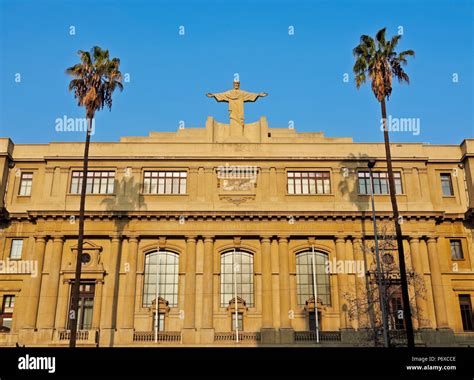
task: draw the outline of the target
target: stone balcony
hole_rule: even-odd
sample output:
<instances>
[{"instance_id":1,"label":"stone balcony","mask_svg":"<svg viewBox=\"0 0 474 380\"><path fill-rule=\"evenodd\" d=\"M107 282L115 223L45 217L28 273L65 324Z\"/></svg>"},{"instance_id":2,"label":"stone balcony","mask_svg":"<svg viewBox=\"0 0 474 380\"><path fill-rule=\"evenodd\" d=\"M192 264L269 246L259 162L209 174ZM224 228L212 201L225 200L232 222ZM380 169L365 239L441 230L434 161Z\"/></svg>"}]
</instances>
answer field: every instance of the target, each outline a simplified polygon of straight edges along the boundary
<instances>
[{"instance_id":1,"label":"stone balcony","mask_svg":"<svg viewBox=\"0 0 474 380\"><path fill-rule=\"evenodd\" d=\"M76 340L78 346L97 346L99 339L99 330L93 329L95 330L78 330ZM53 344L65 345L69 345L70 338L71 334L71 330L56 330L53 337Z\"/></svg>"},{"instance_id":2,"label":"stone balcony","mask_svg":"<svg viewBox=\"0 0 474 380\"><path fill-rule=\"evenodd\" d=\"M133 334L133 343L139 343L147 344L152 343L165 344L169 343L170 344L181 344L181 332L159 332L155 335L155 331L135 331Z\"/></svg>"},{"instance_id":3,"label":"stone balcony","mask_svg":"<svg viewBox=\"0 0 474 380\"><path fill-rule=\"evenodd\" d=\"M295 343L317 343L317 335L315 331L295 331ZM341 331L319 331L319 342L341 342Z\"/></svg>"},{"instance_id":4,"label":"stone balcony","mask_svg":"<svg viewBox=\"0 0 474 380\"><path fill-rule=\"evenodd\" d=\"M249 332L239 331L238 333L239 343L259 343L261 340L261 336L260 332ZM217 343L237 343L237 334L234 332L218 332L214 334L214 341Z\"/></svg>"}]
</instances>

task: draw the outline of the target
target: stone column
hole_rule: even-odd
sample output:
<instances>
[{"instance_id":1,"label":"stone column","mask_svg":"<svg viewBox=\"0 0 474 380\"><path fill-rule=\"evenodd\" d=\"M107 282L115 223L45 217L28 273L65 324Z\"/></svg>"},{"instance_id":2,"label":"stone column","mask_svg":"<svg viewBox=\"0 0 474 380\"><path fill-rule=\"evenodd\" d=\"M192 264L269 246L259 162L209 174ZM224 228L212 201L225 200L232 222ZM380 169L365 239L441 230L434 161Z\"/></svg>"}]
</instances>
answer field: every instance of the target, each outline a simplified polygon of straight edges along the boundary
<instances>
[{"instance_id":1,"label":"stone column","mask_svg":"<svg viewBox=\"0 0 474 380\"><path fill-rule=\"evenodd\" d=\"M133 338L135 307L136 287L137 266L138 250L138 236L130 236L128 239L128 255L127 260L128 268L125 269L127 273L125 277L125 290L123 300L123 314L121 330L121 337L120 339L122 344L132 344Z\"/></svg>"},{"instance_id":2,"label":"stone column","mask_svg":"<svg viewBox=\"0 0 474 380\"><path fill-rule=\"evenodd\" d=\"M412 265L414 270L417 275L419 275L423 285L424 285L424 272L422 264L421 254L420 247L420 241L418 237L411 237L409 241L410 247L410 252L412 261ZM426 317L427 305L426 300L422 298L422 295L416 294L416 288L415 291L415 297L418 315L418 322L420 328L429 328L429 324L425 317Z\"/></svg>"},{"instance_id":3,"label":"stone column","mask_svg":"<svg viewBox=\"0 0 474 380\"><path fill-rule=\"evenodd\" d=\"M272 307L272 289L271 254L271 247L270 245L271 241L270 237L265 236L261 238L262 266L262 328L271 328L273 325L272 316L273 312Z\"/></svg>"},{"instance_id":4,"label":"stone column","mask_svg":"<svg viewBox=\"0 0 474 380\"><path fill-rule=\"evenodd\" d=\"M182 341L186 344L191 344L196 342L195 325L195 300L196 296L195 292L196 278L196 236L186 236L186 270L185 281L184 320L184 328L182 332Z\"/></svg>"},{"instance_id":5,"label":"stone column","mask_svg":"<svg viewBox=\"0 0 474 380\"><path fill-rule=\"evenodd\" d=\"M99 329L101 320L102 309L103 287L103 281L98 279L95 283L95 291L93 311L92 325L92 329L95 330ZM103 346L107 344L102 345L102 337L103 333L102 329L101 329L99 346Z\"/></svg>"},{"instance_id":6,"label":"stone column","mask_svg":"<svg viewBox=\"0 0 474 380\"><path fill-rule=\"evenodd\" d=\"M346 292L350 293L357 298L357 282L356 278L358 274L357 270L359 269L356 262L354 248L352 238L347 238L345 246L346 251L345 254L345 259L353 263L353 271L351 271L346 274L347 288ZM348 328L358 328L358 319L349 320L349 313L347 310L346 314L348 323ZM347 300L344 300L347 305Z\"/></svg>"},{"instance_id":7,"label":"stone column","mask_svg":"<svg viewBox=\"0 0 474 380\"><path fill-rule=\"evenodd\" d=\"M204 236L204 257L203 280L203 297L202 320L201 343L207 343L209 344L214 342L213 315L213 294L214 288L213 284L214 278L213 280L214 244L214 236Z\"/></svg>"},{"instance_id":8,"label":"stone column","mask_svg":"<svg viewBox=\"0 0 474 380\"><path fill-rule=\"evenodd\" d=\"M197 200L200 202L205 202L205 170L203 167L199 167L198 170L197 180L198 184L197 193Z\"/></svg>"},{"instance_id":9,"label":"stone column","mask_svg":"<svg viewBox=\"0 0 474 380\"><path fill-rule=\"evenodd\" d=\"M40 302L37 326L40 331L39 341L44 342L50 342L53 338L53 332L58 298L59 282L62 254L64 239L62 236L55 236L53 239L53 246L52 253L49 259L48 274L46 280L44 294L46 302Z\"/></svg>"},{"instance_id":10,"label":"stone column","mask_svg":"<svg viewBox=\"0 0 474 380\"><path fill-rule=\"evenodd\" d=\"M343 294L348 291L348 284L347 277L348 277L346 273L337 273L338 287L337 291L338 295L340 319L340 330L350 328L348 313L346 309L347 307L346 301ZM336 248L336 257L337 261L341 260L344 264L346 259L345 254L345 237L340 236L336 238L335 242Z\"/></svg>"},{"instance_id":11,"label":"stone column","mask_svg":"<svg viewBox=\"0 0 474 380\"><path fill-rule=\"evenodd\" d=\"M33 260L36 260L37 264L38 272L36 277L30 277L29 284L29 293L27 310L25 320L25 329L35 329L36 325L41 287L43 264L45 252L46 242L46 236L37 236L35 240L34 255Z\"/></svg>"},{"instance_id":12,"label":"stone column","mask_svg":"<svg viewBox=\"0 0 474 380\"><path fill-rule=\"evenodd\" d=\"M111 236L110 251L108 259L107 273L105 278L105 282L103 286L103 308L102 317L100 320L100 347L112 345L114 330L115 332L117 314L118 284L118 278L120 259L121 237L118 235ZM101 305L97 299L94 307L100 307ZM136 258L135 260L135 274L136 272ZM96 295L97 293L97 286L96 288Z\"/></svg>"},{"instance_id":13,"label":"stone column","mask_svg":"<svg viewBox=\"0 0 474 380\"><path fill-rule=\"evenodd\" d=\"M68 316L68 310L70 298L70 286L69 281L65 280L60 276L59 290L57 307L57 311L55 321L55 330L63 330L67 328Z\"/></svg>"},{"instance_id":14,"label":"stone column","mask_svg":"<svg viewBox=\"0 0 474 380\"><path fill-rule=\"evenodd\" d=\"M356 277L355 281L356 287L356 296L358 300L367 299L367 279L366 274L367 270L362 248L362 240L360 236L353 237L353 248L354 258L356 262L356 268L362 272L356 272ZM368 329L371 325L369 313L358 310L358 329Z\"/></svg>"},{"instance_id":15,"label":"stone column","mask_svg":"<svg viewBox=\"0 0 474 380\"><path fill-rule=\"evenodd\" d=\"M432 285L434 302L436 318L436 324L438 329L448 328L445 296L444 293L442 279L440 264L438 256L437 243L437 237L428 237L427 242L428 253L430 269L431 273L431 281Z\"/></svg>"},{"instance_id":16,"label":"stone column","mask_svg":"<svg viewBox=\"0 0 474 380\"><path fill-rule=\"evenodd\" d=\"M279 329L280 325L280 296L279 273L279 244L277 239L272 239L270 248L271 252L272 284L272 295L273 317L273 329Z\"/></svg>"},{"instance_id":17,"label":"stone column","mask_svg":"<svg viewBox=\"0 0 474 380\"><path fill-rule=\"evenodd\" d=\"M289 269L288 237L279 237L279 265L280 303L280 342L285 344L294 342L294 332L292 328L291 321L289 318L290 307L290 292Z\"/></svg>"},{"instance_id":18,"label":"stone column","mask_svg":"<svg viewBox=\"0 0 474 380\"><path fill-rule=\"evenodd\" d=\"M205 168L204 169L204 181L203 185L204 187L205 201L208 203L213 202L213 201L217 195L215 190L217 185L216 182L217 180L213 167L207 167Z\"/></svg>"},{"instance_id":19,"label":"stone column","mask_svg":"<svg viewBox=\"0 0 474 380\"><path fill-rule=\"evenodd\" d=\"M193 168L189 168L189 170L187 180L187 192L189 195L193 200L197 199L198 195L198 168L196 167L191 167Z\"/></svg>"},{"instance_id":20,"label":"stone column","mask_svg":"<svg viewBox=\"0 0 474 380\"><path fill-rule=\"evenodd\" d=\"M275 331L273 328L273 309L272 296L273 298L272 289L272 274L271 251L271 236L263 236L261 239L262 272L262 326L261 331L263 343L275 343Z\"/></svg>"},{"instance_id":21,"label":"stone column","mask_svg":"<svg viewBox=\"0 0 474 380\"><path fill-rule=\"evenodd\" d=\"M277 173L276 168L272 167L270 169L269 181L270 183L269 191L270 197L270 201L276 201L278 196L277 191Z\"/></svg>"}]
</instances>

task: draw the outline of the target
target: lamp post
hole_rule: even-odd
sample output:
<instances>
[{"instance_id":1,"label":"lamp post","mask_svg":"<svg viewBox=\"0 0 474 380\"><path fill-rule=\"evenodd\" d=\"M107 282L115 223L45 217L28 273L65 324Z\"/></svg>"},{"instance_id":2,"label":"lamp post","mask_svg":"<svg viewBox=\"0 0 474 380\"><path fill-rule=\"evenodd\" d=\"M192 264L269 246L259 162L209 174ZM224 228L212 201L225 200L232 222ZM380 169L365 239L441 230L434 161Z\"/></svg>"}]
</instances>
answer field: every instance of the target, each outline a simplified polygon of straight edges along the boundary
<instances>
[{"instance_id":1,"label":"lamp post","mask_svg":"<svg viewBox=\"0 0 474 380\"><path fill-rule=\"evenodd\" d=\"M379 300L381 309L383 329L384 343L384 347L389 347L389 341L388 330L386 302L385 296L386 294L385 289L385 285L382 280L382 272L380 259L379 254L378 233L376 221L375 209L374 194L373 177L372 168L375 166L376 162L375 160L369 160L368 165L370 181L370 191L372 210L372 218L374 234L376 264L377 278L379 294Z\"/></svg>"},{"instance_id":2,"label":"lamp post","mask_svg":"<svg viewBox=\"0 0 474 380\"><path fill-rule=\"evenodd\" d=\"M239 340L239 336L238 317L238 306L237 299L238 295L237 288L237 270L236 255L236 251L234 247L233 258L233 268L234 288L234 296L235 316L235 325L236 341L238 344Z\"/></svg>"},{"instance_id":3,"label":"lamp post","mask_svg":"<svg viewBox=\"0 0 474 380\"><path fill-rule=\"evenodd\" d=\"M158 245L156 263L157 270L156 268L155 289L155 313L154 334L154 338L156 344L158 341L159 318L159 281L160 259L160 248Z\"/></svg>"},{"instance_id":4,"label":"lamp post","mask_svg":"<svg viewBox=\"0 0 474 380\"><path fill-rule=\"evenodd\" d=\"M317 295L316 268L316 267L314 245L312 245L312 262L313 282L314 304L315 324L316 336L316 340L318 344L320 340L319 337L319 325L318 314L317 301L318 293Z\"/></svg>"}]
</instances>

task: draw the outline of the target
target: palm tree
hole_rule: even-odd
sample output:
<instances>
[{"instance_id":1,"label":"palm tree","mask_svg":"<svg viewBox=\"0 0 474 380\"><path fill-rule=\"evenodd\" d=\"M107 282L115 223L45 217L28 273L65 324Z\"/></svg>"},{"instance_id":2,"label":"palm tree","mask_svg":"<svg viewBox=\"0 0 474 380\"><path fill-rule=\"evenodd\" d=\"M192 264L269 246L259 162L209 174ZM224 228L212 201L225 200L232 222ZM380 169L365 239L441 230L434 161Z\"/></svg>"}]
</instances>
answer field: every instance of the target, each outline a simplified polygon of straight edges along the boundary
<instances>
[{"instance_id":1,"label":"palm tree","mask_svg":"<svg viewBox=\"0 0 474 380\"><path fill-rule=\"evenodd\" d=\"M104 108L105 105L111 111L112 103L112 95L115 89L123 90L122 81L122 75L119 70L120 60L117 58L109 59L109 50L102 50L99 46L94 46L90 52L79 50L80 63L66 69L66 73L74 77L70 82L68 87L69 91L74 91L74 95L78 102L78 105L85 107L87 123L87 129L84 153L80 201L79 220L78 245L75 274L75 279L72 290L70 318L70 347L76 346L78 308L82 257L84 234L85 205L89 149L92 126L92 122L96 112Z\"/></svg>"},{"instance_id":2,"label":"palm tree","mask_svg":"<svg viewBox=\"0 0 474 380\"><path fill-rule=\"evenodd\" d=\"M368 76L371 82L373 92L381 106L384 139L389 181L390 196L394 217L399 259L403 303L406 326L408 346L413 348L414 344L413 329L408 290L400 217L396 197L389 138L386 117L386 99L388 100L392 91L392 77L396 77L400 83L409 83L409 78L403 68L407 63L407 57L415 54L414 50L408 50L397 53L395 49L402 35L396 35L387 41L385 37L386 27L376 33L375 40L367 35L361 35L360 44L352 50L356 60L353 68L357 89L365 82Z\"/></svg>"}]
</instances>

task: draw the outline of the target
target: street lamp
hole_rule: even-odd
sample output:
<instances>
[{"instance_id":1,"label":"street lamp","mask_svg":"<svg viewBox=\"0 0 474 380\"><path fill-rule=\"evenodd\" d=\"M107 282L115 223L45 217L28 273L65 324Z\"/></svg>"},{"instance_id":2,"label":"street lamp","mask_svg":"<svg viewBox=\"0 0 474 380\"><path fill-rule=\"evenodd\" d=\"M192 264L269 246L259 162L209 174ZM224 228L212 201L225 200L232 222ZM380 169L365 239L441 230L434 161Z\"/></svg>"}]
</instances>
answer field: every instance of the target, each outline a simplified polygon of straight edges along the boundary
<instances>
[{"instance_id":1,"label":"street lamp","mask_svg":"<svg viewBox=\"0 0 474 380\"><path fill-rule=\"evenodd\" d=\"M156 267L155 288L155 312L154 331L154 335L155 343L159 342L158 341L159 319L159 278L160 262L161 264L160 257L160 248L158 244L156 263Z\"/></svg>"},{"instance_id":2,"label":"street lamp","mask_svg":"<svg viewBox=\"0 0 474 380\"><path fill-rule=\"evenodd\" d=\"M370 191L372 210L372 218L374 234L375 250L376 262L377 278L379 294L379 299L381 310L383 327L384 345L385 347L389 347L389 341L388 330L386 302L385 297L385 285L382 280L382 273L380 259L379 254L378 233L376 221L375 208L374 196L373 175L372 170L376 163L376 160L369 160L368 164L370 181Z\"/></svg>"}]
</instances>

